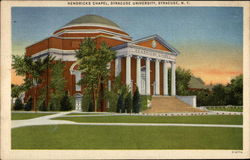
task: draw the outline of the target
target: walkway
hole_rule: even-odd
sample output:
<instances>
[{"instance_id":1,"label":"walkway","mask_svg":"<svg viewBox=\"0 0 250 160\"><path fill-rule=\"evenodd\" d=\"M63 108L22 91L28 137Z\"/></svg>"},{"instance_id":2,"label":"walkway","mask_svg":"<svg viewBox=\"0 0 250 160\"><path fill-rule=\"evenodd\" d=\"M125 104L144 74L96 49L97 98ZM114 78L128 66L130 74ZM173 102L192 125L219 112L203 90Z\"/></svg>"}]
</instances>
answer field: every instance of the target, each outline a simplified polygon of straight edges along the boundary
<instances>
[{"instance_id":1,"label":"walkway","mask_svg":"<svg viewBox=\"0 0 250 160\"><path fill-rule=\"evenodd\" d=\"M62 120L52 120L50 119L60 117L64 117L68 114L73 112L62 112L56 114L44 116L36 118L25 120L12 120L12 128L16 128L28 126L45 125L55 125L62 124L79 125L83 125L88 126L86 125L99 126L175 126L198 127L224 127L237 128L241 128L244 126L240 125L231 125L211 124L189 124L169 123L79 123L70 121ZM109 116L111 115L106 115Z\"/></svg>"},{"instance_id":2,"label":"walkway","mask_svg":"<svg viewBox=\"0 0 250 160\"><path fill-rule=\"evenodd\" d=\"M44 116L31 119L23 120L12 120L11 123L12 123L11 126L13 128L23 127L27 126L42 125L49 125L66 124L72 124L75 122L60 120L52 120L50 119L55 118L63 116L72 112L61 112L56 114Z\"/></svg>"}]
</instances>

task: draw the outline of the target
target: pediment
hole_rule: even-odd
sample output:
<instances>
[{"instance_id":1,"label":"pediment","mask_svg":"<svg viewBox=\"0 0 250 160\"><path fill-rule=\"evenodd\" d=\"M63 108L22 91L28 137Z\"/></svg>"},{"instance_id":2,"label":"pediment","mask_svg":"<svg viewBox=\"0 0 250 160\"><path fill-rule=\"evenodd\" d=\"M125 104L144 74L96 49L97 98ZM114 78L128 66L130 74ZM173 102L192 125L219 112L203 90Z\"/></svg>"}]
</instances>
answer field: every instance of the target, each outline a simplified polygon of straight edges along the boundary
<instances>
[{"instance_id":1,"label":"pediment","mask_svg":"<svg viewBox=\"0 0 250 160\"><path fill-rule=\"evenodd\" d=\"M163 39L159 36L157 35L153 35L151 36L147 36L149 37L142 38L138 40L132 41L131 43L136 45L149 48L154 49L160 50L173 53L178 54L179 54L179 51L177 50L168 43Z\"/></svg>"}]
</instances>

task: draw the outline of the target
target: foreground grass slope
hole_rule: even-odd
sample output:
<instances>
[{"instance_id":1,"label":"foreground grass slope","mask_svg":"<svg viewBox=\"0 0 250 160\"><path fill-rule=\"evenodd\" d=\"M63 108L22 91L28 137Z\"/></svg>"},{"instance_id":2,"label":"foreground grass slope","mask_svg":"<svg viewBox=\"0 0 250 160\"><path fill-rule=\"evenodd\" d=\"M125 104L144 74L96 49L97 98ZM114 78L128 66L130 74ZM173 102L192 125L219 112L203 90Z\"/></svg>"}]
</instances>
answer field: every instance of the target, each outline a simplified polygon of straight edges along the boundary
<instances>
[{"instance_id":1,"label":"foreground grass slope","mask_svg":"<svg viewBox=\"0 0 250 160\"><path fill-rule=\"evenodd\" d=\"M176 123L197 124L230 124L241 125L243 120L241 115L210 115L208 116L172 116L174 117L166 116L115 116L85 117L64 117L54 118L57 120L67 120L77 122L84 122L113 123Z\"/></svg>"},{"instance_id":2,"label":"foreground grass slope","mask_svg":"<svg viewBox=\"0 0 250 160\"><path fill-rule=\"evenodd\" d=\"M233 150L242 149L242 128L227 128L205 127L178 127L136 126L90 126L68 125L52 125L50 126L37 126L18 128L12 129L12 149L235 149Z\"/></svg>"},{"instance_id":3,"label":"foreground grass slope","mask_svg":"<svg viewBox=\"0 0 250 160\"><path fill-rule=\"evenodd\" d=\"M11 120L22 120L35 118L48 115L55 114L53 113L11 113Z\"/></svg>"}]
</instances>

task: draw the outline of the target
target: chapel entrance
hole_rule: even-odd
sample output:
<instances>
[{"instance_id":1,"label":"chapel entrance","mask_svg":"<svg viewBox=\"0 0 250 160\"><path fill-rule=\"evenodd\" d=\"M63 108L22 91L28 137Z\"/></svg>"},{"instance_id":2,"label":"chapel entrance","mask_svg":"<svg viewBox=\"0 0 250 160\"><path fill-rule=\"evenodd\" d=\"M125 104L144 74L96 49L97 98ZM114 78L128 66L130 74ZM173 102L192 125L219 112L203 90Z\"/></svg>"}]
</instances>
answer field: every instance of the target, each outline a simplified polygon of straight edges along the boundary
<instances>
[{"instance_id":1,"label":"chapel entrance","mask_svg":"<svg viewBox=\"0 0 250 160\"><path fill-rule=\"evenodd\" d=\"M76 93L78 94L75 94L75 110L78 111L82 111L82 95L80 93Z\"/></svg>"}]
</instances>

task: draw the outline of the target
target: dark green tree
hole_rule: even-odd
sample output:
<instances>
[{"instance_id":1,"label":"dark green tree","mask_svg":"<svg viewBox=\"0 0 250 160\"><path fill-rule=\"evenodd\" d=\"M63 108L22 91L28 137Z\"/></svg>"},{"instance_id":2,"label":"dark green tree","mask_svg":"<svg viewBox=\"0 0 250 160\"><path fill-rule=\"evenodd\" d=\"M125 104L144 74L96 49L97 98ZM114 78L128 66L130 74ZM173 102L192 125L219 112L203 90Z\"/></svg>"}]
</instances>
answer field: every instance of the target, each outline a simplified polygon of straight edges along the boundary
<instances>
[{"instance_id":1,"label":"dark green tree","mask_svg":"<svg viewBox=\"0 0 250 160\"><path fill-rule=\"evenodd\" d=\"M32 98L29 98L29 99L25 105L24 106L24 110L26 111L30 111L32 108L32 104L33 102Z\"/></svg>"},{"instance_id":2,"label":"dark green tree","mask_svg":"<svg viewBox=\"0 0 250 160\"><path fill-rule=\"evenodd\" d=\"M22 110L23 108L23 104L20 98L16 98L15 103L13 107L14 110Z\"/></svg>"},{"instance_id":3,"label":"dark green tree","mask_svg":"<svg viewBox=\"0 0 250 160\"><path fill-rule=\"evenodd\" d=\"M225 102L226 93L225 86L221 84L217 84L219 85L215 85L212 89L213 94L212 96L213 104L211 105L225 105L226 103L225 104L226 100Z\"/></svg>"},{"instance_id":4,"label":"dark green tree","mask_svg":"<svg viewBox=\"0 0 250 160\"><path fill-rule=\"evenodd\" d=\"M61 106L60 110L63 111L68 111L72 109L72 107L73 109L72 104L68 95L68 93L66 90L65 94L61 100L60 104Z\"/></svg>"},{"instance_id":5,"label":"dark green tree","mask_svg":"<svg viewBox=\"0 0 250 160\"><path fill-rule=\"evenodd\" d=\"M123 112L121 111L125 108L124 105L124 98L123 93L120 93L119 98L118 96L117 108L116 112L118 113Z\"/></svg>"},{"instance_id":6,"label":"dark green tree","mask_svg":"<svg viewBox=\"0 0 250 160\"><path fill-rule=\"evenodd\" d=\"M49 86L51 91L52 91L51 96L50 103L49 103L53 110L60 110L60 103L62 99L65 95L65 85L66 81L63 75L64 69L65 64L60 60L61 61L56 61L51 68L51 81Z\"/></svg>"},{"instance_id":7,"label":"dark green tree","mask_svg":"<svg viewBox=\"0 0 250 160\"><path fill-rule=\"evenodd\" d=\"M36 111L37 105L37 86L41 84L43 80L42 77L43 74L47 71L48 71L49 66L54 59L50 56L45 57L47 58L41 59L41 58L34 60L29 56L25 56L13 55L12 58L12 68L16 70L17 75L24 76L25 76L23 87L25 91L26 91L32 88L35 88L34 91L33 95L32 95L34 99L34 107Z\"/></svg>"},{"instance_id":8,"label":"dark green tree","mask_svg":"<svg viewBox=\"0 0 250 160\"><path fill-rule=\"evenodd\" d=\"M177 67L176 72L176 94L179 95L188 95L188 89L189 83L191 79L191 75L192 75L190 70L182 69L184 68Z\"/></svg>"},{"instance_id":9,"label":"dark green tree","mask_svg":"<svg viewBox=\"0 0 250 160\"><path fill-rule=\"evenodd\" d=\"M24 91L23 87L20 85L11 84L11 97L13 98L17 98L20 94L20 93Z\"/></svg>"},{"instance_id":10,"label":"dark green tree","mask_svg":"<svg viewBox=\"0 0 250 160\"><path fill-rule=\"evenodd\" d=\"M48 110L46 106L45 99L39 106L39 110L42 111L47 111Z\"/></svg>"},{"instance_id":11,"label":"dark green tree","mask_svg":"<svg viewBox=\"0 0 250 160\"><path fill-rule=\"evenodd\" d=\"M106 84L109 77L111 71L109 68L109 62L111 62L115 57L115 52L110 49L105 43L103 43L99 46L98 47L96 41L93 40L89 38L87 38L81 43L80 48L80 49L76 51L76 57L78 60L78 68L82 73L84 75L79 83L84 86L85 90L84 92L91 95L92 97L92 102L94 107L94 111L97 111L98 105L99 96L100 96L107 86Z\"/></svg>"},{"instance_id":12,"label":"dark green tree","mask_svg":"<svg viewBox=\"0 0 250 160\"><path fill-rule=\"evenodd\" d=\"M187 70L180 67L177 67L176 70L176 94L178 95L182 95L184 96L189 94L188 89L189 83L191 79L192 74L190 70ZM170 76L168 76L169 92L169 96L171 93L171 76L172 72L171 74L171 69L168 70L168 75L170 75Z\"/></svg>"},{"instance_id":13,"label":"dark green tree","mask_svg":"<svg viewBox=\"0 0 250 160\"><path fill-rule=\"evenodd\" d=\"M133 112L135 113L139 113L141 108L140 98L140 94L138 89L137 87L133 97Z\"/></svg>"},{"instance_id":14,"label":"dark green tree","mask_svg":"<svg viewBox=\"0 0 250 160\"><path fill-rule=\"evenodd\" d=\"M124 100L124 107L123 114L125 112L130 113L132 109L132 96L130 91L126 96Z\"/></svg>"},{"instance_id":15,"label":"dark green tree","mask_svg":"<svg viewBox=\"0 0 250 160\"><path fill-rule=\"evenodd\" d=\"M93 103L91 102L89 102L88 107L88 112L93 112L94 110L93 111L94 106L93 108Z\"/></svg>"},{"instance_id":16,"label":"dark green tree","mask_svg":"<svg viewBox=\"0 0 250 160\"><path fill-rule=\"evenodd\" d=\"M213 101L212 98L213 100L212 92L207 89L201 89L199 90L195 90L189 91L189 94L192 95L196 95L197 102L197 106L204 106L213 105Z\"/></svg>"},{"instance_id":17,"label":"dark green tree","mask_svg":"<svg viewBox=\"0 0 250 160\"><path fill-rule=\"evenodd\" d=\"M11 84L11 106L13 106L13 98L18 98L20 95L24 90L22 85L19 85Z\"/></svg>"},{"instance_id":18,"label":"dark green tree","mask_svg":"<svg viewBox=\"0 0 250 160\"><path fill-rule=\"evenodd\" d=\"M227 98L226 100L227 104L234 105L243 105L243 75L240 75L231 80L230 85L229 83L226 87Z\"/></svg>"}]
</instances>

